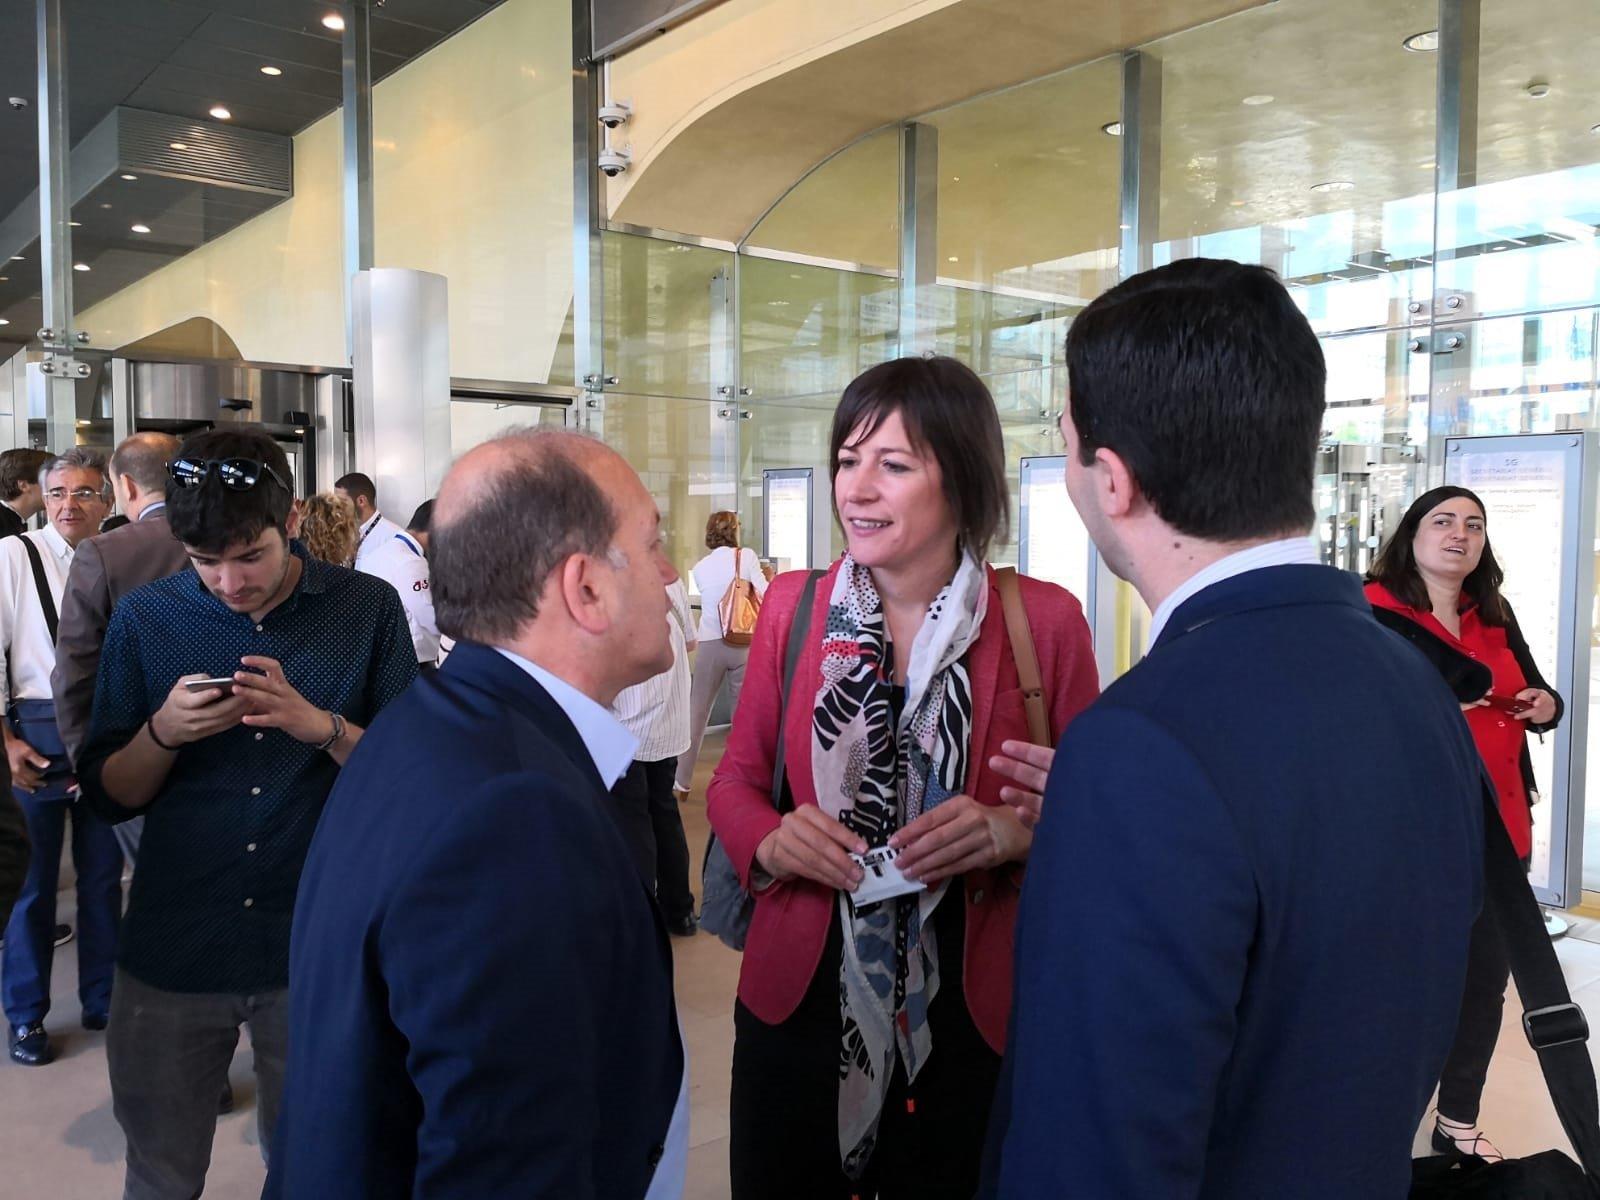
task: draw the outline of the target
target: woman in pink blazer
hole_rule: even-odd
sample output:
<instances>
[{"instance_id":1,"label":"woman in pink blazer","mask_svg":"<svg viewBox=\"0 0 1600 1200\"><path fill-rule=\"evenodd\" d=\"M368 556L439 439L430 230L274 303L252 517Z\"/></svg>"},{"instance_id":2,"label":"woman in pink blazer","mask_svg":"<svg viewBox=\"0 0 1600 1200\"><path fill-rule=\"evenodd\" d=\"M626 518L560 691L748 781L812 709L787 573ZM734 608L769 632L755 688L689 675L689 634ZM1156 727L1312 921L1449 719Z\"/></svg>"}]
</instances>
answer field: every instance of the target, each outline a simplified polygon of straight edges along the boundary
<instances>
[{"instance_id":1,"label":"woman in pink blazer","mask_svg":"<svg viewBox=\"0 0 1600 1200\"><path fill-rule=\"evenodd\" d=\"M791 810L781 816L770 799L782 693L782 657L807 575L786 574L769 588L749 658L744 696L707 801L712 825L756 902L739 983L732 1090L731 1145L733 1200L964 1199L973 1195L1011 998L1013 927L1031 836L995 763L1005 742L1029 739L1019 678L987 550L1009 521L1002 434L993 399L979 378L956 360L905 358L871 368L848 386L835 416L830 446L835 508L849 548L816 585L809 628L789 689L783 730ZM1026 578L1021 585L1056 737L1098 693L1091 639L1078 602L1062 588ZM884 896L882 877L852 857L887 846L914 890Z\"/></svg>"}]
</instances>

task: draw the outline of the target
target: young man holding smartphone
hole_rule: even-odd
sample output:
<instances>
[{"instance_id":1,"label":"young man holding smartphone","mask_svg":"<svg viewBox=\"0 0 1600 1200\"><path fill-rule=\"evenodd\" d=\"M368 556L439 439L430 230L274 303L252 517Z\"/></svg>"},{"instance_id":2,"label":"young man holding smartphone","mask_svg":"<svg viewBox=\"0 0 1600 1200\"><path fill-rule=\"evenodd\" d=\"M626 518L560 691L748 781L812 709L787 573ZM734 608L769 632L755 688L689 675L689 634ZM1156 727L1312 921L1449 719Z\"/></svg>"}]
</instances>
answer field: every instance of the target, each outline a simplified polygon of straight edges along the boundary
<instances>
[{"instance_id":1,"label":"young man holding smartphone","mask_svg":"<svg viewBox=\"0 0 1600 1200\"><path fill-rule=\"evenodd\" d=\"M300 873L325 799L365 726L416 674L415 656L398 596L380 581L311 559L292 539L297 525L287 459L268 434L248 430L204 432L187 439L169 469L167 519L195 569L137 589L119 602L106 633L89 736L78 766L85 796L111 821L145 813L146 823L118 958L108 1053L115 1114L128 1139L126 1200L191 1197L203 1189L220 1095L242 1024L250 1027L258 1084L258 1122L263 1150L271 1143L287 1056L287 967L291 916Z\"/></svg>"}]
</instances>

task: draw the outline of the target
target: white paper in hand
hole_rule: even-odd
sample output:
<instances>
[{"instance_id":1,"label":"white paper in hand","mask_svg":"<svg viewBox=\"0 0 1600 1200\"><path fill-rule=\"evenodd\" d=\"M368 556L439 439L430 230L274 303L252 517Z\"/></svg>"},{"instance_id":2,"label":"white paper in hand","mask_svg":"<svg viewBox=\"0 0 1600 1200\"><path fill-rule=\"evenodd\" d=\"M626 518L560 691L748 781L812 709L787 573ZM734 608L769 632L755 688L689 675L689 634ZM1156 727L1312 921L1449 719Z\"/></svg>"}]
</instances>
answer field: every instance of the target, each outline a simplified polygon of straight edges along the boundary
<instances>
[{"instance_id":1,"label":"white paper in hand","mask_svg":"<svg viewBox=\"0 0 1600 1200\"><path fill-rule=\"evenodd\" d=\"M851 855L852 859L863 868L864 879L851 896L853 904L859 908L899 896L927 890L925 883L907 878L895 864L900 852L887 845L869 851L864 855Z\"/></svg>"}]
</instances>

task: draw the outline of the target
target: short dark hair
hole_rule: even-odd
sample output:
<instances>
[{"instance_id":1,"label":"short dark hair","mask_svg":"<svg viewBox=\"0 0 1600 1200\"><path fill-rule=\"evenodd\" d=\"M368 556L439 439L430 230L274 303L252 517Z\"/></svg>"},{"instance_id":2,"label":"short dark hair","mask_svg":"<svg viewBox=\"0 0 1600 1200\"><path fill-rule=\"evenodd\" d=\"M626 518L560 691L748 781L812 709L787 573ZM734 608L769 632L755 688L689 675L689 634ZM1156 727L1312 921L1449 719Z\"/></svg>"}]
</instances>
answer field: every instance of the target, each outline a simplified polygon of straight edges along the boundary
<instances>
[{"instance_id":1,"label":"short dark hair","mask_svg":"<svg viewBox=\"0 0 1600 1200\"><path fill-rule=\"evenodd\" d=\"M132 477L142 490L150 492L161 492L167 483L167 466L178 453L179 440L171 434L151 431L144 431L132 435L119 444L110 457L109 474L113 478L125 475Z\"/></svg>"},{"instance_id":2,"label":"short dark hair","mask_svg":"<svg viewBox=\"0 0 1600 1200\"><path fill-rule=\"evenodd\" d=\"M409 532L428 532L430 529L434 502L432 498L421 503L415 510L406 527Z\"/></svg>"},{"instance_id":3,"label":"short dark hair","mask_svg":"<svg viewBox=\"0 0 1600 1200\"><path fill-rule=\"evenodd\" d=\"M1324 416L1326 370L1321 348L1309 324L1273 271L1230 260L1186 259L1133 276L1095 299L1072 323L1066 339L1070 412L1084 466L1104 447L1122 458L1160 518L1182 534L1213 541L1236 541L1309 529L1315 517L1312 495L1314 464Z\"/></svg>"},{"instance_id":4,"label":"short dark hair","mask_svg":"<svg viewBox=\"0 0 1600 1200\"><path fill-rule=\"evenodd\" d=\"M607 555L620 525L617 512L580 460L603 445L577 432L519 428L491 440L513 451L509 461L473 482L470 498L458 507L453 504L431 530L428 554L434 607L439 630L446 636L489 644L510 639L538 615L540 599L551 574L573 554Z\"/></svg>"},{"instance_id":5,"label":"short dark hair","mask_svg":"<svg viewBox=\"0 0 1600 1200\"><path fill-rule=\"evenodd\" d=\"M720 510L711 514L707 522L705 536L705 544L708 550L735 546L740 532L740 521L737 513L730 510Z\"/></svg>"},{"instance_id":6,"label":"short dark hair","mask_svg":"<svg viewBox=\"0 0 1600 1200\"><path fill-rule=\"evenodd\" d=\"M915 449L931 454L939 466L945 498L955 516L960 548L982 561L994 540L1003 540L1009 530L1010 516L1002 430L993 396L972 369L952 357L904 357L879 364L858 375L846 388L834 416L830 441L830 485L838 475L840 451L853 440L870 437L890 414L899 413Z\"/></svg>"},{"instance_id":7,"label":"short dark hair","mask_svg":"<svg viewBox=\"0 0 1600 1200\"><path fill-rule=\"evenodd\" d=\"M1502 626L1509 624L1509 609L1500 591L1505 576L1494 555L1487 533L1487 513L1481 498L1469 489L1448 485L1432 489L1416 499L1403 516L1393 535L1382 549L1366 576L1366 581L1379 583L1404 604L1421 611L1432 611L1431 598L1415 561L1414 541L1421 524L1433 510L1451 499L1464 498L1472 502L1485 517L1486 533L1483 551L1478 566L1463 580L1462 591L1478 605L1480 617L1487 625Z\"/></svg>"},{"instance_id":8,"label":"short dark hair","mask_svg":"<svg viewBox=\"0 0 1600 1200\"><path fill-rule=\"evenodd\" d=\"M169 478L166 488L167 512L170 530L180 542L202 552L219 553L231 546L253 543L266 529L275 528L287 538L288 519L295 499L292 492L264 472L256 486L243 492L227 488L214 470L196 487L180 487ZM287 485L293 478L286 455L277 442L264 431L246 428L213 430L197 433L182 441L177 458L208 460L242 458L265 462Z\"/></svg>"},{"instance_id":9,"label":"short dark hair","mask_svg":"<svg viewBox=\"0 0 1600 1200\"><path fill-rule=\"evenodd\" d=\"M0 454L0 499L11 501L18 499L25 485L38 482L41 469L53 456L47 451L27 448L9 449Z\"/></svg>"},{"instance_id":10,"label":"short dark hair","mask_svg":"<svg viewBox=\"0 0 1600 1200\"><path fill-rule=\"evenodd\" d=\"M360 472L350 472L338 479L334 485L335 490L343 492L352 499L364 499L370 504L376 507L377 497L375 485L370 476Z\"/></svg>"}]
</instances>

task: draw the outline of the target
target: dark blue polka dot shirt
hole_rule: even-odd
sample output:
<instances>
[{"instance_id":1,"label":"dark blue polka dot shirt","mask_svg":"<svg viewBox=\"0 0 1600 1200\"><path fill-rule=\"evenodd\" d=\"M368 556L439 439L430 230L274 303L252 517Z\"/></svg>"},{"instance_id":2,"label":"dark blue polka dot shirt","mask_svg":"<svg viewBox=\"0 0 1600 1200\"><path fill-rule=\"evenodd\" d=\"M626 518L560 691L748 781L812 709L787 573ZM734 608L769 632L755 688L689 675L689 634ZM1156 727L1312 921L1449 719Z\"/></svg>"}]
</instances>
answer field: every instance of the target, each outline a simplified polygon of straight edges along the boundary
<instances>
[{"instance_id":1,"label":"dark blue polka dot shirt","mask_svg":"<svg viewBox=\"0 0 1600 1200\"><path fill-rule=\"evenodd\" d=\"M278 731L239 726L181 748L161 790L147 808L138 864L120 937L118 965L147 985L175 992L249 994L286 987L291 917L301 870L322 808L339 772L333 757ZM90 733L79 764L83 795L100 815L115 822L139 815L106 796L99 777L105 761L131 739L183 675L223 676L234 672L245 654L277 658L289 683L316 706L364 726L416 676L416 656L400 599L389 583L320 562L292 543L305 568L293 594L258 623L231 610L207 591L196 572L188 571L132 591L118 603L108 627L97 683Z\"/></svg>"}]
</instances>

